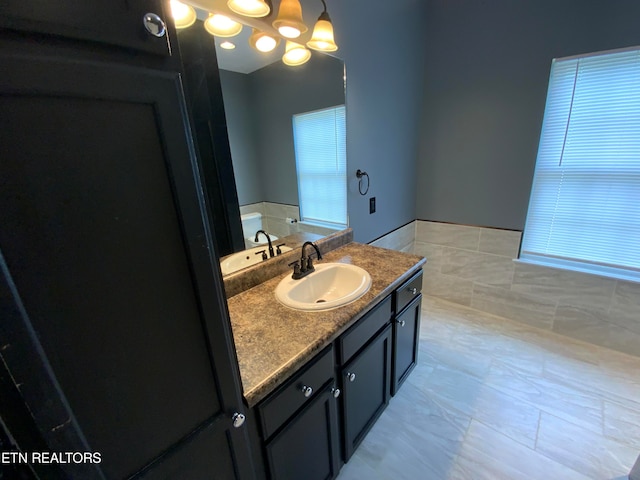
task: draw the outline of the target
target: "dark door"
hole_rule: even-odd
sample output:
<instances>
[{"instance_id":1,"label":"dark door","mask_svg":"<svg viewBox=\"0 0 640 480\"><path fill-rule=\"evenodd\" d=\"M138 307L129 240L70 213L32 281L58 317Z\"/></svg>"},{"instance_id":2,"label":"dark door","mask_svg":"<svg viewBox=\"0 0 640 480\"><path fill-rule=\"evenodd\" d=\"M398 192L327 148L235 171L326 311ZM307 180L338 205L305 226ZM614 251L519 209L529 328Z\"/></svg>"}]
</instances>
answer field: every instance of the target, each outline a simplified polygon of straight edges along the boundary
<instances>
[{"instance_id":1,"label":"dark door","mask_svg":"<svg viewBox=\"0 0 640 480\"><path fill-rule=\"evenodd\" d=\"M376 338L350 362L342 369L344 433L345 462L349 459L368 431L388 404L390 395L391 363L391 325L388 325Z\"/></svg>"},{"instance_id":2,"label":"dark door","mask_svg":"<svg viewBox=\"0 0 640 480\"><path fill-rule=\"evenodd\" d=\"M1 0L0 5L0 27L18 31L33 32L83 40L128 48L165 56L171 53L167 35L160 37L151 36L145 30L143 24L143 16L148 13L154 13L166 22L168 18L167 2L163 0L93 0L89 1L63 0Z\"/></svg>"},{"instance_id":3,"label":"dark door","mask_svg":"<svg viewBox=\"0 0 640 480\"><path fill-rule=\"evenodd\" d=\"M325 386L323 391L298 414L266 446L267 459L272 480L328 480L336 477L339 469L339 433L337 414L337 401L334 397L332 384Z\"/></svg>"},{"instance_id":4,"label":"dark door","mask_svg":"<svg viewBox=\"0 0 640 480\"><path fill-rule=\"evenodd\" d=\"M213 247L186 119L179 74L56 56L13 53L6 48L0 57L0 266L2 273L0 288L2 357L46 444L54 451L99 451L102 463L59 465L70 478L125 478L138 475L148 478L250 478L254 476L244 428L232 428L231 415L241 408L241 388L217 259Z\"/></svg>"},{"instance_id":5,"label":"dark door","mask_svg":"<svg viewBox=\"0 0 640 480\"><path fill-rule=\"evenodd\" d=\"M417 363L420 323L421 302L422 296L415 298L409 306L395 318L393 329L394 353L393 362L392 395L395 395L401 385Z\"/></svg>"}]
</instances>

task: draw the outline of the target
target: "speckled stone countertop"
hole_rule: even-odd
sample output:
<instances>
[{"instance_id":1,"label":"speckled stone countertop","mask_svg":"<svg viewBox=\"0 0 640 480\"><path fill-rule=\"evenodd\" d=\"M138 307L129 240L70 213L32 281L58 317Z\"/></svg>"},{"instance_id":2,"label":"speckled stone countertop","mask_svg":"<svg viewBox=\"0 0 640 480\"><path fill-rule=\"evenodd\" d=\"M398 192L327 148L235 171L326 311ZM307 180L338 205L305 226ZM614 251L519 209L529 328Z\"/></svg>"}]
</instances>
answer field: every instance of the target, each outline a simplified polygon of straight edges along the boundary
<instances>
[{"instance_id":1,"label":"speckled stone countertop","mask_svg":"<svg viewBox=\"0 0 640 480\"><path fill-rule=\"evenodd\" d=\"M331 262L350 263L361 267L368 271L372 278L372 285L369 291L357 301L343 307L317 312L308 312L291 309L283 305L276 299L274 291L280 280L291 273L282 274L228 299L228 304L245 399L249 407L253 407L300 368L317 353L336 338L419 269L427 261L423 257L353 242L325 254L319 263Z\"/></svg>"},{"instance_id":2,"label":"speckled stone countertop","mask_svg":"<svg viewBox=\"0 0 640 480\"><path fill-rule=\"evenodd\" d=\"M323 254L353 241L353 232L351 228L346 229L325 237L320 237L316 234L302 233L295 234L287 237L291 242L286 244L293 247L293 250L282 254L276 257L225 276L224 279L225 290L227 298L231 297L262 283L271 278L285 273L290 270L289 263L300 258L300 252L299 248L306 241L313 241L318 247Z\"/></svg>"}]
</instances>

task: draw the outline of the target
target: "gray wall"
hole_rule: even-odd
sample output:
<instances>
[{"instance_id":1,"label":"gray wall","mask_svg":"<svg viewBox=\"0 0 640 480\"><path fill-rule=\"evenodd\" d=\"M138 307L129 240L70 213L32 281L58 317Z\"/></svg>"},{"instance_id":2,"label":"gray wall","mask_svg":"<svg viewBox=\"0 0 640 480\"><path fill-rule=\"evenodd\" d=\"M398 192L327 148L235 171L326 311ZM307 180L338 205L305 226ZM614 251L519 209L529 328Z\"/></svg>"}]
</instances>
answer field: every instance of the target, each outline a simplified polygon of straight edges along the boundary
<instances>
[{"instance_id":1,"label":"gray wall","mask_svg":"<svg viewBox=\"0 0 640 480\"><path fill-rule=\"evenodd\" d=\"M549 71L552 58L640 44L640 3L636 0L606 0L595 1L573 0L429 0L426 18L426 77L417 186L417 218L455 223L522 230L524 225L544 108Z\"/></svg>"},{"instance_id":2,"label":"gray wall","mask_svg":"<svg viewBox=\"0 0 640 480\"><path fill-rule=\"evenodd\" d=\"M354 240L361 242L369 242L399 227L416 218L416 163L418 151L418 127L422 109L425 14L426 2L422 0L395 0L391 1L348 0L326 2L334 25L336 40L340 48L337 53L345 60L347 75L347 130L348 206L350 226L354 229ZM366 170L371 179L371 188L367 196L359 196L355 173L357 169ZM369 199L373 195L377 200L377 213L369 215Z\"/></svg>"},{"instance_id":3,"label":"gray wall","mask_svg":"<svg viewBox=\"0 0 640 480\"><path fill-rule=\"evenodd\" d=\"M263 201L264 193L257 168L257 156L256 135L252 119L253 113L253 102L251 84L249 75L224 70L220 70L220 76L223 92L226 120L239 204L244 205Z\"/></svg>"},{"instance_id":4,"label":"gray wall","mask_svg":"<svg viewBox=\"0 0 640 480\"><path fill-rule=\"evenodd\" d=\"M314 54L309 62L299 67L288 67L278 62L246 75L233 72L221 71L221 78L229 138L240 206L261 201L298 205L298 192L291 115L344 104L343 61L326 55Z\"/></svg>"},{"instance_id":5,"label":"gray wall","mask_svg":"<svg viewBox=\"0 0 640 480\"><path fill-rule=\"evenodd\" d=\"M311 59L306 64L296 67L289 67L280 62L275 63L250 74L255 100L256 127L258 142L258 159L264 191L264 201L294 205L298 205L298 193L292 125L292 118L294 114L312 111L344 104L345 99L343 75L344 69L342 60L314 52Z\"/></svg>"}]
</instances>

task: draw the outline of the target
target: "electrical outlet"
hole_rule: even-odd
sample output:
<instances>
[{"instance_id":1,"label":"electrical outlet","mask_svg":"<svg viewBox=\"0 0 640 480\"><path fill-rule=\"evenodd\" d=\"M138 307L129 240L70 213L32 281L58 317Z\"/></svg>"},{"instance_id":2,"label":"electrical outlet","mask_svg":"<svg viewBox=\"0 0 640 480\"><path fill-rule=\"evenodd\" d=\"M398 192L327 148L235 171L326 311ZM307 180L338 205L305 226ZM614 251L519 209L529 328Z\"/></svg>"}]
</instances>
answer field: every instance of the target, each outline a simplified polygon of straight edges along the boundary
<instances>
[{"instance_id":1,"label":"electrical outlet","mask_svg":"<svg viewBox=\"0 0 640 480\"><path fill-rule=\"evenodd\" d=\"M376 209L376 198L374 197L370 197L369 202L369 206L370 214L371 214L375 213Z\"/></svg>"}]
</instances>

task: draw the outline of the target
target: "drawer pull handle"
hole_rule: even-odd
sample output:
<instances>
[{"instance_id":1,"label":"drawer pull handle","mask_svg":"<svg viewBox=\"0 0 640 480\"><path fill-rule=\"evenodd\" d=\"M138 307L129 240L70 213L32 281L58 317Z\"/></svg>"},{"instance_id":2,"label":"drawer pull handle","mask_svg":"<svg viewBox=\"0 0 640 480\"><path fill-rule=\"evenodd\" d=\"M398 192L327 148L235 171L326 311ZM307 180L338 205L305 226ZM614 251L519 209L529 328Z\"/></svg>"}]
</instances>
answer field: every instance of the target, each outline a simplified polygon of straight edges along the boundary
<instances>
[{"instance_id":1,"label":"drawer pull handle","mask_svg":"<svg viewBox=\"0 0 640 480\"><path fill-rule=\"evenodd\" d=\"M347 372L346 375L347 379L351 382L353 382L356 378L356 374L351 372Z\"/></svg>"},{"instance_id":2,"label":"drawer pull handle","mask_svg":"<svg viewBox=\"0 0 640 480\"><path fill-rule=\"evenodd\" d=\"M404 327L406 322L404 321L406 320L397 320L396 322L401 326L399 327Z\"/></svg>"},{"instance_id":3,"label":"drawer pull handle","mask_svg":"<svg viewBox=\"0 0 640 480\"><path fill-rule=\"evenodd\" d=\"M148 33L155 37L163 37L166 32L166 26L163 20L157 14L153 13L146 13L143 18L143 24Z\"/></svg>"},{"instance_id":4,"label":"drawer pull handle","mask_svg":"<svg viewBox=\"0 0 640 480\"><path fill-rule=\"evenodd\" d=\"M411 288L406 289L413 294L411 295L416 295L418 293L418 289L415 287Z\"/></svg>"},{"instance_id":5,"label":"drawer pull handle","mask_svg":"<svg viewBox=\"0 0 640 480\"><path fill-rule=\"evenodd\" d=\"M334 398L338 398L339 397L341 393L340 389L334 387L334 388L331 389L331 392Z\"/></svg>"},{"instance_id":6,"label":"drawer pull handle","mask_svg":"<svg viewBox=\"0 0 640 480\"><path fill-rule=\"evenodd\" d=\"M313 392L313 388L309 386L303 385L301 389L305 397L309 397L311 396Z\"/></svg>"},{"instance_id":7,"label":"drawer pull handle","mask_svg":"<svg viewBox=\"0 0 640 480\"><path fill-rule=\"evenodd\" d=\"M246 418L244 414L236 412L235 412L232 417L232 421L234 428L238 428L244 424Z\"/></svg>"}]
</instances>

